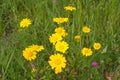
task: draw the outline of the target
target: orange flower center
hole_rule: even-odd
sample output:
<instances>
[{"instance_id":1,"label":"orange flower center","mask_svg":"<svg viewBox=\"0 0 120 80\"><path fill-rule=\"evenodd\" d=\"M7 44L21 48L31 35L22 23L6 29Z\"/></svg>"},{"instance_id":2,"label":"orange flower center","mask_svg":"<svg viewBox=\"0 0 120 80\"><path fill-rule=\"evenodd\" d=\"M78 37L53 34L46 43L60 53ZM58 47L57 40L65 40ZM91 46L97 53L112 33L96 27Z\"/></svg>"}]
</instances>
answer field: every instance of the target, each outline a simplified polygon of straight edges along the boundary
<instances>
[{"instance_id":1,"label":"orange flower center","mask_svg":"<svg viewBox=\"0 0 120 80\"><path fill-rule=\"evenodd\" d=\"M31 53L29 53L29 57L32 57L34 55L31 51Z\"/></svg>"},{"instance_id":2,"label":"orange flower center","mask_svg":"<svg viewBox=\"0 0 120 80\"><path fill-rule=\"evenodd\" d=\"M89 53L89 50L85 50L85 53Z\"/></svg>"},{"instance_id":3,"label":"orange flower center","mask_svg":"<svg viewBox=\"0 0 120 80\"><path fill-rule=\"evenodd\" d=\"M56 59L55 62L56 65L60 65L61 64L61 60L60 59Z\"/></svg>"}]
</instances>

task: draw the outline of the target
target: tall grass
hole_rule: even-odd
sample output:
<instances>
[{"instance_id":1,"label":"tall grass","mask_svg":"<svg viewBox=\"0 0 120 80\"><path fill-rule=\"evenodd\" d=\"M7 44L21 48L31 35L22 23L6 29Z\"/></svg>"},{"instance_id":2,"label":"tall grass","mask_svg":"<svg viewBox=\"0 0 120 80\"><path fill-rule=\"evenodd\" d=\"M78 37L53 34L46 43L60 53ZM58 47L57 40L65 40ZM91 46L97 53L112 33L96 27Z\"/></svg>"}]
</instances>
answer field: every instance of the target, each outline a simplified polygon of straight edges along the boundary
<instances>
[{"instance_id":1,"label":"tall grass","mask_svg":"<svg viewBox=\"0 0 120 80\"><path fill-rule=\"evenodd\" d=\"M120 17L120 1L118 0L59 0L55 3L54 4L52 0L42 0L44 1L36 0L0 0L0 80L105 80L109 77L111 77L107 75L112 75L113 80L119 80L120 78L120 53ZM68 36L64 39L69 43L69 49L66 53L65 55L67 60L67 65L65 69L59 74L55 74L54 72L48 64L49 56L53 54L54 50L52 46L49 41L49 36L53 33L55 28L60 27L58 26L63 26L66 30L68 32ZM40 53L35 61L30 62L24 59L22 55L22 50L31 45L33 44L44 45L45 49L45 50ZM100 42L102 46L102 48L98 51L93 50L93 55L89 57L86 57L81 54L81 49L84 47L88 47L93 49L93 46L94 42ZM27 28L23 29L20 32L20 28L19 24L22 19L27 17L31 19L33 23ZM69 18L69 22L64 24L58 25L51 20L55 17L67 17ZM70 5L75 6L77 10L72 12L66 11L64 10L64 6L68 6L66 5ZM82 32L82 27L86 25L91 28L91 32L87 35ZM77 43L74 39L75 34L76 35L80 35L81 37L81 42ZM97 61L100 67L96 68L92 67L91 64L93 61ZM34 74L31 71L31 64L34 64L37 70Z\"/></svg>"}]
</instances>

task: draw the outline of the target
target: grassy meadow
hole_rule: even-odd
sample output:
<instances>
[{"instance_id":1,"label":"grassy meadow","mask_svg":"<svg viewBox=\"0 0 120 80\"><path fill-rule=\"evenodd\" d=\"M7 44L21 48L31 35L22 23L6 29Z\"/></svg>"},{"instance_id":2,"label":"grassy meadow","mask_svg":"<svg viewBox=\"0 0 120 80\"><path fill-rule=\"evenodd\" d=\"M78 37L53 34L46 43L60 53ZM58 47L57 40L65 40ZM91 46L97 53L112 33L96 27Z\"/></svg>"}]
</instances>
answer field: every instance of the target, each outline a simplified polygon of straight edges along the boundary
<instances>
[{"instance_id":1,"label":"grassy meadow","mask_svg":"<svg viewBox=\"0 0 120 80\"><path fill-rule=\"evenodd\" d=\"M120 0L0 0L0 80L120 80ZM75 9L70 10L65 8L67 6L71 6ZM58 20L55 18L66 18ZM58 34L57 32L61 33L62 30L63 32L62 34ZM21 22L26 19L27 22ZM57 29L62 29L61 32Z\"/></svg>"}]
</instances>

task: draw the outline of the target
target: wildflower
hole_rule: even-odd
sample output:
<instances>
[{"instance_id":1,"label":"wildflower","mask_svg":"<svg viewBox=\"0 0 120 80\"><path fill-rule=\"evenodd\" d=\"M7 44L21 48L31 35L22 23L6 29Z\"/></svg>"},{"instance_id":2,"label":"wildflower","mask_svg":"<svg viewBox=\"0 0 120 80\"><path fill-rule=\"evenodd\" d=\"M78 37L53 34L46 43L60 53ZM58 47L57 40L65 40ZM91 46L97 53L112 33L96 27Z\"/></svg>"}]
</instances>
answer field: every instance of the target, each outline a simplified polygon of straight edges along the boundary
<instances>
[{"instance_id":1,"label":"wildflower","mask_svg":"<svg viewBox=\"0 0 120 80\"><path fill-rule=\"evenodd\" d=\"M66 10L71 11L76 10L76 8L72 6L67 6L63 8Z\"/></svg>"},{"instance_id":2,"label":"wildflower","mask_svg":"<svg viewBox=\"0 0 120 80\"><path fill-rule=\"evenodd\" d=\"M61 23L68 22L68 18L64 18L58 17L60 18L53 18L53 22L55 22L59 24Z\"/></svg>"},{"instance_id":3,"label":"wildflower","mask_svg":"<svg viewBox=\"0 0 120 80\"><path fill-rule=\"evenodd\" d=\"M101 44L99 43L94 43L93 47L94 47L95 50L99 50L101 48Z\"/></svg>"},{"instance_id":4,"label":"wildflower","mask_svg":"<svg viewBox=\"0 0 120 80\"><path fill-rule=\"evenodd\" d=\"M78 42L80 42L81 38L79 35L77 35L73 38Z\"/></svg>"},{"instance_id":5,"label":"wildflower","mask_svg":"<svg viewBox=\"0 0 120 80\"><path fill-rule=\"evenodd\" d=\"M98 63L96 62L92 62L92 66L94 67L98 67Z\"/></svg>"},{"instance_id":6,"label":"wildflower","mask_svg":"<svg viewBox=\"0 0 120 80\"><path fill-rule=\"evenodd\" d=\"M51 34L53 35L49 37L49 41L54 44L59 41L62 40L62 36L58 34Z\"/></svg>"},{"instance_id":7,"label":"wildflower","mask_svg":"<svg viewBox=\"0 0 120 80\"><path fill-rule=\"evenodd\" d=\"M88 48L84 47L86 48L83 48L81 52L82 52L83 55L87 56L91 56L92 54L92 50Z\"/></svg>"},{"instance_id":8,"label":"wildflower","mask_svg":"<svg viewBox=\"0 0 120 80\"><path fill-rule=\"evenodd\" d=\"M23 55L25 59L29 61L34 60L36 59L36 55L37 53L29 48L25 48L27 49L23 50Z\"/></svg>"},{"instance_id":9,"label":"wildflower","mask_svg":"<svg viewBox=\"0 0 120 80\"><path fill-rule=\"evenodd\" d=\"M31 64L31 66L33 69L35 65L33 64Z\"/></svg>"},{"instance_id":10,"label":"wildflower","mask_svg":"<svg viewBox=\"0 0 120 80\"><path fill-rule=\"evenodd\" d=\"M69 47L68 43L64 41L61 41L57 42L55 46L56 50L57 51L61 51L59 52L65 53L66 51Z\"/></svg>"},{"instance_id":11,"label":"wildflower","mask_svg":"<svg viewBox=\"0 0 120 80\"><path fill-rule=\"evenodd\" d=\"M86 26L85 25L82 29L83 32L85 33L89 33L90 32L90 28Z\"/></svg>"},{"instance_id":12,"label":"wildflower","mask_svg":"<svg viewBox=\"0 0 120 80\"><path fill-rule=\"evenodd\" d=\"M31 46L28 47L32 49L31 50L39 52L40 51L44 50L44 49L43 45L38 46L40 45L34 45L34 44Z\"/></svg>"},{"instance_id":13,"label":"wildflower","mask_svg":"<svg viewBox=\"0 0 120 80\"><path fill-rule=\"evenodd\" d=\"M25 28L23 27L27 27L31 24L31 20L27 18L23 19L20 23L20 27Z\"/></svg>"},{"instance_id":14,"label":"wildflower","mask_svg":"<svg viewBox=\"0 0 120 80\"><path fill-rule=\"evenodd\" d=\"M67 34L64 28L63 27L59 27L55 29L55 32L60 35L64 37L64 36L68 35Z\"/></svg>"},{"instance_id":15,"label":"wildflower","mask_svg":"<svg viewBox=\"0 0 120 80\"><path fill-rule=\"evenodd\" d=\"M44 50L44 48L41 44L40 46L38 45L34 45L34 44L30 46L24 50L23 51L23 56L25 59L29 61L37 59L36 58L37 52Z\"/></svg>"},{"instance_id":16,"label":"wildflower","mask_svg":"<svg viewBox=\"0 0 120 80\"><path fill-rule=\"evenodd\" d=\"M34 68L33 67L31 71L32 73L36 72L36 69Z\"/></svg>"},{"instance_id":17,"label":"wildflower","mask_svg":"<svg viewBox=\"0 0 120 80\"><path fill-rule=\"evenodd\" d=\"M65 68L66 66L66 61L65 57L61 54L58 53L58 54L51 55L49 59L50 59L48 62L52 69L56 68L55 69L55 74L57 74L61 72L62 72L62 68Z\"/></svg>"}]
</instances>

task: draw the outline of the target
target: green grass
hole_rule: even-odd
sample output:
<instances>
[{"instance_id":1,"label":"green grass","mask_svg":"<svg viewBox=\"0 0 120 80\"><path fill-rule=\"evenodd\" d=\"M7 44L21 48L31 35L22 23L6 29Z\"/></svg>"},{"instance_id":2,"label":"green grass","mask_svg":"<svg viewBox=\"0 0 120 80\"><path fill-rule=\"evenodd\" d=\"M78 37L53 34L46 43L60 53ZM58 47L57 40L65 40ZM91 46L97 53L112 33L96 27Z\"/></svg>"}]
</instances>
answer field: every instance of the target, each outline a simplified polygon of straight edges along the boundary
<instances>
[{"instance_id":1,"label":"green grass","mask_svg":"<svg viewBox=\"0 0 120 80\"><path fill-rule=\"evenodd\" d=\"M0 80L107 80L106 78L107 74L109 74L114 75L113 80L119 80L120 78L120 42L120 5L120 1L118 0L57 0L57 4L54 4L52 0L16 0L0 0ZM65 55L65 56L67 60L67 65L65 69L59 74L55 74L48 63L49 57L49 56L53 54L54 50L51 43L49 41L49 36L54 33L54 29L60 26L58 25L52 21L54 17L69 17L69 22L60 25L64 27L68 33L68 35L65 39L68 43L69 44L69 48ZM22 57L22 52L24 49L33 44L44 45L45 49L45 50L40 53L37 58L37 59L31 62L25 60L23 56ZM32 23L29 27L24 29L20 32L20 28L19 24L22 19L27 17L31 19ZM93 51L93 55L89 57L86 57L81 54L81 50L83 47L87 47L92 48ZM68 6L66 5L70 5L75 6L77 10L72 12L66 11L64 10L64 6ZM95 51L92 47L94 42L100 42L102 46L100 50L99 51ZM82 28L85 24L91 28L91 32L87 35L82 32ZM81 35L82 40L78 44L74 39L75 34L76 35ZM90 65L93 61L97 61L99 63L99 67L98 68L94 68ZM32 73L31 70L31 64L35 64L37 71L36 73Z\"/></svg>"}]
</instances>

